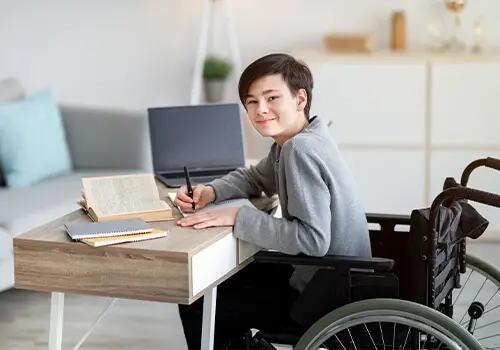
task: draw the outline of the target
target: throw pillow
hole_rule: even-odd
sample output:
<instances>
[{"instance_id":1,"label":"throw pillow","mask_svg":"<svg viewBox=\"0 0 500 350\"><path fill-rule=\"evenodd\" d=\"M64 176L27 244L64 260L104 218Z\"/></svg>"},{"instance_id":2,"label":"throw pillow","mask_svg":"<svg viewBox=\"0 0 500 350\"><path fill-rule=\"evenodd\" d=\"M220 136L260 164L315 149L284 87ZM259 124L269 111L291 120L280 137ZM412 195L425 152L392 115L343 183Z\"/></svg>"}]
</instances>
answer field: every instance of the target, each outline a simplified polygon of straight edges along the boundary
<instances>
[{"instance_id":1,"label":"throw pillow","mask_svg":"<svg viewBox=\"0 0 500 350\"><path fill-rule=\"evenodd\" d=\"M21 188L30 186L48 178L69 173L72 168L71 159L61 115L57 105L50 90L46 90L20 101L16 101L0 104L0 160L7 186L11 188Z\"/></svg>"},{"instance_id":2,"label":"throw pillow","mask_svg":"<svg viewBox=\"0 0 500 350\"><path fill-rule=\"evenodd\" d=\"M9 101L18 100L25 98L25 93L24 89L21 84L17 79L13 78L7 78L0 81L0 103ZM2 170L0 161L0 187L5 187L5 181Z\"/></svg>"}]
</instances>

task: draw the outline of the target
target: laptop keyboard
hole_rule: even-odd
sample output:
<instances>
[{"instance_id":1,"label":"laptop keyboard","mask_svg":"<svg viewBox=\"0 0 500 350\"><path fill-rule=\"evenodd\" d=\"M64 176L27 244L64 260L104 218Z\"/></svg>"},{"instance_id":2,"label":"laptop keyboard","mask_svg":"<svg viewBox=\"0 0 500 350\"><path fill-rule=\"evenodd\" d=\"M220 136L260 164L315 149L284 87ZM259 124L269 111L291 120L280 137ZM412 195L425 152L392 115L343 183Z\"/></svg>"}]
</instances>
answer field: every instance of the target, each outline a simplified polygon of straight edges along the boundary
<instances>
[{"instance_id":1,"label":"laptop keyboard","mask_svg":"<svg viewBox=\"0 0 500 350\"><path fill-rule=\"evenodd\" d=\"M197 183L205 184L210 182L216 179L222 177L220 176L201 176L197 177L193 177L191 178L192 182Z\"/></svg>"},{"instance_id":2,"label":"laptop keyboard","mask_svg":"<svg viewBox=\"0 0 500 350\"><path fill-rule=\"evenodd\" d=\"M166 177L161 177L160 180L164 182L167 186L178 187L179 187L186 184L185 179L184 177L176 177L172 178ZM220 176L197 176L191 177L191 182L193 185L198 184L205 184L210 182L216 179L221 177L223 175L218 175Z\"/></svg>"}]
</instances>

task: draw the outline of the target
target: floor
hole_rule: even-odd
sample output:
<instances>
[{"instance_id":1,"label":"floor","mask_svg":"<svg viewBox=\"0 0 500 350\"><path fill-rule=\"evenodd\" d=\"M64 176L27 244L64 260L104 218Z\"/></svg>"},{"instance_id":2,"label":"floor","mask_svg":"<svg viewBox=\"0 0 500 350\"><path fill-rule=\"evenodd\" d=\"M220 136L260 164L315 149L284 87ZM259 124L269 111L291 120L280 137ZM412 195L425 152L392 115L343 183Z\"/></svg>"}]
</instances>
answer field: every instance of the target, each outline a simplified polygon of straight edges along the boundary
<instances>
[{"instance_id":1,"label":"floor","mask_svg":"<svg viewBox=\"0 0 500 350\"><path fill-rule=\"evenodd\" d=\"M146 302L127 300L118 300L79 349L86 350L98 350L166 349L185 350L186 346L181 327L176 305L162 303ZM17 290L10 290L0 294L0 350L30 350L47 349L50 302L50 294ZM111 300L107 298L73 295L66 295L65 304L63 349L72 349L77 343ZM468 244L468 251L495 265L500 269L500 244L476 244Z\"/></svg>"}]
</instances>

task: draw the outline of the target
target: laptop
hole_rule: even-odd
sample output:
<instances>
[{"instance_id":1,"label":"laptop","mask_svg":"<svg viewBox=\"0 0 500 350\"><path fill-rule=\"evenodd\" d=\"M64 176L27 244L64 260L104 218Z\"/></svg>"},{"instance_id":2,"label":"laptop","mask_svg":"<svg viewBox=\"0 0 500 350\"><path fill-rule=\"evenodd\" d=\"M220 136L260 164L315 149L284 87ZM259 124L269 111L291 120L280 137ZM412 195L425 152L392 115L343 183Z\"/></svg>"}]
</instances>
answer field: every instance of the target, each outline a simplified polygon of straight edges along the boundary
<instances>
[{"instance_id":1,"label":"laptop","mask_svg":"<svg viewBox=\"0 0 500 350\"><path fill-rule=\"evenodd\" d=\"M223 104L213 104L148 108L148 117L153 167L154 172L157 178L169 187L179 187L186 184L183 167L187 165L190 175L192 184L205 184L223 176L237 168L245 166L245 157L243 133L239 105L235 103L227 103Z\"/></svg>"}]
</instances>

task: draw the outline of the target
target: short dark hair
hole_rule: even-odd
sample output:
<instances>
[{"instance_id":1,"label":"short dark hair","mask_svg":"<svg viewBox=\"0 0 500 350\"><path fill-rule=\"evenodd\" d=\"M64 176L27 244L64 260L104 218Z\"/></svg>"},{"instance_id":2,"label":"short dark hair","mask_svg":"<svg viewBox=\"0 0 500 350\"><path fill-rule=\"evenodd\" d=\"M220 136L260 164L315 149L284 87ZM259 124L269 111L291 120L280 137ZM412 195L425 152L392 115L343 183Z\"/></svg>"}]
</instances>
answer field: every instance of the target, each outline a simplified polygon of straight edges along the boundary
<instances>
[{"instance_id":1,"label":"short dark hair","mask_svg":"<svg viewBox=\"0 0 500 350\"><path fill-rule=\"evenodd\" d=\"M262 57L254 61L244 70L240 77L238 88L240 101L245 105L245 99L253 82L267 75L281 74L285 82L293 95L296 95L300 89L304 89L307 94L307 102L304 111L307 118L309 118L309 113L312 99L313 79L311 71L306 64L290 55L282 53L273 53Z\"/></svg>"}]
</instances>

